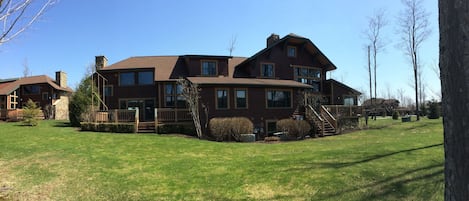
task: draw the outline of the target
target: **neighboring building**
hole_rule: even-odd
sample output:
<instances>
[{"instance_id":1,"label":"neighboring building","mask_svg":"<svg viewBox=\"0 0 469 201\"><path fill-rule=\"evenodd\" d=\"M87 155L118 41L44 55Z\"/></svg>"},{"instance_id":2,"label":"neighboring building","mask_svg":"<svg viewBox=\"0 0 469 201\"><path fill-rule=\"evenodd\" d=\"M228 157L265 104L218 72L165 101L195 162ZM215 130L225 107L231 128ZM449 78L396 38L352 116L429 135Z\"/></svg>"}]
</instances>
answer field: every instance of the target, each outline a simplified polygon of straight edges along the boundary
<instances>
[{"instance_id":1,"label":"neighboring building","mask_svg":"<svg viewBox=\"0 0 469 201\"><path fill-rule=\"evenodd\" d=\"M337 68L309 39L293 34L281 38L273 33L267 40L267 47L249 58L241 57L205 55L160 56L131 57L108 66L105 56L96 56L96 64L97 72L106 80L97 82L101 86L100 94L104 94L103 101L109 109L118 109L139 108L140 121L154 121L154 108L186 108L184 98L180 96L181 89L177 84L178 78L184 78L200 87L201 103L205 104L208 109L208 119L216 117L248 117L254 124L256 129L262 133L269 133L274 131L276 121L305 111L300 107L307 99L314 98L324 104L357 105L357 97L361 93L335 80L326 80L326 73Z\"/></svg>"},{"instance_id":2,"label":"neighboring building","mask_svg":"<svg viewBox=\"0 0 469 201\"><path fill-rule=\"evenodd\" d=\"M3 111L0 116L2 118L8 118L5 111L10 111L23 108L23 107L29 99L33 100L44 112L44 116L52 119L63 120L68 120L68 107L69 97L73 90L67 86L67 76L65 72L60 71L56 73L56 80L53 80L49 77L45 75L20 78L14 79L0 80L0 110Z\"/></svg>"},{"instance_id":3,"label":"neighboring building","mask_svg":"<svg viewBox=\"0 0 469 201\"><path fill-rule=\"evenodd\" d=\"M366 99L362 105L364 108L370 112L374 112L376 114L374 115L385 116L391 116L394 111L395 110L399 108L399 106L400 102L398 100L394 99L373 98L373 99ZM405 109L401 108L400 111L405 111Z\"/></svg>"}]
</instances>

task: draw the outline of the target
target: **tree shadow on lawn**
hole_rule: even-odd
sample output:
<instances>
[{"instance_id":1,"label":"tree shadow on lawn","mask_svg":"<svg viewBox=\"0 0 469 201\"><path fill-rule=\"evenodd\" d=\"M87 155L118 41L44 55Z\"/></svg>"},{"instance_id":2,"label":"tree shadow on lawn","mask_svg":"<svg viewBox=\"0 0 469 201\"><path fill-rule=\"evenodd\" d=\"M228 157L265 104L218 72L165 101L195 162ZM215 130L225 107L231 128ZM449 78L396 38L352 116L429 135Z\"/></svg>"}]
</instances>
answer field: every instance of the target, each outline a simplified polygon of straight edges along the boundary
<instances>
[{"instance_id":1,"label":"tree shadow on lawn","mask_svg":"<svg viewBox=\"0 0 469 201\"><path fill-rule=\"evenodd\" d=\"M444 170L444 163L438 163L406 171L399 174L382 179L375 182L371 182L367 184L355 186L350 188L320 195L323 198L332 199L336 197L339 199L351 195L361 194L364 196L358 197L361 200L389 200L404 199L410 195L412 199L416 197L421 198L421 200L429 200L433 198L433 194L437 193L438 186L444 182L443 176ZM406 187L406 185L412 185L412 183L419 188ZM422 182L426 185L419 185L418 182Z\"/></svg>"},{"instance_id":2,"label":"tree shadow on lawn","mask_svg":"<svg viewBox=\"0 0 469 201\"><path fill-rule=\"evenodd\" d=\"M340 168L347 167L360 164L369 162L387 157L402 153L412 152L414 151L426 149L436 147L442 146L444 144L442 143L438 143L440 144L436 144L420 147L409 149L402 150L394 152L392 152L384 154L380 154L374 155L368 158L361 160L349 162L341 162L321 163L309 163L310 165L306 167L302 168L292 168L288 170L290 171L300 170L301 171L319 167L334 168Z\"/></svg>"},{"instance_id":3,"label":"tree shadow on lawn","mask_svg":"<svg viewBox=\"0 0 469 201\"><path fill-rule=\"evenodd\" d=\"M427 185L438 185L443 182L443 178L437 178L443 175L444 164L441 162L422 167L419 167L415 169L411 169L393 176L390 176L384 179L357 186L320 195L324 199L331 199L335 197L338 199L342 199L350 195L364 194L361 200L393 200L399 197L404 197L414 189L409 189L405 186L412 183L431 180L433 182ZM301 168L292 168L286 170L288 171L306 171L321 168L331 168L335 169L344 168L369 162L402 153L406 153L415 151L442 146L443 143L408 149L382 154L375 155L361 160L350 162L313 163L308 162ZM429 191L427 196L433 196ZM413 193L415 196L417 193Z\"/></svg>"}]
</instances>

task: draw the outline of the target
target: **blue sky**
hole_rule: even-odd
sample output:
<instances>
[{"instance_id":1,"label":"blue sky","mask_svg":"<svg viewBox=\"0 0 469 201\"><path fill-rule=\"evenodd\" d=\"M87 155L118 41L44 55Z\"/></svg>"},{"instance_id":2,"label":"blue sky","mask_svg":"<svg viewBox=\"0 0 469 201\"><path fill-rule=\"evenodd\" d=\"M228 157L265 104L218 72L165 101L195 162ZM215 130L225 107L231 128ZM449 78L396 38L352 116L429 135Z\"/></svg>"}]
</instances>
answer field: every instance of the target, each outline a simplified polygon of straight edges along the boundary
<instances>
[{"instance_id":1,"label":"blue sky","mask_svg":"<svg viewBox=\"0 0 469 201\"><path fill-rule=\"evenodd\" d=\"M84 75L87 67L94 62L94 55L105 55L111 64L132 56L201 54L218 55L228 55L229 42L233 37L237 38L233 55L249 57L265 47L266 39L273 32L283 37L291 32L311 39L338 68L331 74L333 78L368 94L367 61L366 53L363 47L367 42L362 32L367 29L367 17L372 15L376 9L385 9L389 23L382 34L387 42L386 50L378 56L378 95L385 96L388 87L394 95L397 89L404 89L407 96L414 97L410 84L413 76L411 66L401 49L397 46L399 35L397 31L397 17L403 6L399 0L389 0L385 1L369 0L348 1L342 0L293 0L289 1L271 0L233 0L165 1L79 0L62 0L53 7L32 27L15 40L0 46L0 78L20 77L23 73L23 64L26 59L32 75L48 75L54 78L54 72L60 70L67 72L70 86L75 87ZM432 33L422 46L421 57L424 67L424 77L428 99L435 95L431 91L439 92L440 84L438 78L431 68L438 63L438 15L437 0L424 0L424 7L430 14L430 24Z\"/></svg>"}]
</instances>

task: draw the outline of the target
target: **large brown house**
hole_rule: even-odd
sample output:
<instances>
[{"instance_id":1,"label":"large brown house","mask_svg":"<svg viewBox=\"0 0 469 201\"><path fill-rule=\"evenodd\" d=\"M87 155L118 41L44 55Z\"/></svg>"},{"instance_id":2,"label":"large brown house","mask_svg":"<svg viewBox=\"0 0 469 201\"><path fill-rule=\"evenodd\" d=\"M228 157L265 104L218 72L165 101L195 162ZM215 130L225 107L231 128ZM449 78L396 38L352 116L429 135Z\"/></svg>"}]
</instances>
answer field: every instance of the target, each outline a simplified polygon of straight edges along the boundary
<instances>
[{"instance_id":1,"label":"large brown house","mask_svg":"<svg viewBox=\"0 0 469 201\"><path fill-rule=\"evenodd\" d=\"M59 71L56 74L56 81L45 75L0 80L0 119L8 119L8 113L10 110L10 114L23 107L30 98L33 101L44 111L48 110L50 113L44 115L52 119L63 120L68 119L68 107L69 97L73 90L67 86L67 76L65 72Z\"/></svg>"},{"instance_id":2,"label":"large brown house","mask_svg":"<svg viewBox=\"0 0 469 201\"><path fill-rule=\"evenodd\" d=\"M97 71L103 78L104 102L109 109L118 109L139 108L141 121L154 121L154 108L165 109L186 108L184 99L181 95L181 89L177 84L177 79L184 78L200 87L201 102L208 108L208 119L216 117L248 117L254 124L256 130L262 133L268 133L274 131L276 121L281 119L288 118L303 111L302 106L305 101L305 94L310 94L306 97L315 97L324 104L341 105L356 105L359 92L335 80L326 80L326 72L337 69L335 65L321 52L315 44L308 39L294 34L290 34L282 38L274 34L267 38L267 46L249 58L241 57L205 55L153 56L131 57L108 66L105 56L96 56L96 65Z\"/></svg>"}]
</instances>

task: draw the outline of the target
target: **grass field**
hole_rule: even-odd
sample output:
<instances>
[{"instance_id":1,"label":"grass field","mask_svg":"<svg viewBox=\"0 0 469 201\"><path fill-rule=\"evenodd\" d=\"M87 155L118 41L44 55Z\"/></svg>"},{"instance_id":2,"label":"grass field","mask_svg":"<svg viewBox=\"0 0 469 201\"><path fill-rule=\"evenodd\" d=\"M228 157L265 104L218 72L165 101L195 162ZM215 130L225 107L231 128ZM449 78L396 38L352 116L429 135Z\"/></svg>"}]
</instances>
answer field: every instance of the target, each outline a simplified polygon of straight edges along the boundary
<instances>
[{"instance_id":1,"label":"grass field","mask_svg":"<svg viewBox=\"0 0 469 201\"><path fill-rule=\"evenodd\" d=\"M17 123L0 123L0 200L423 200L443 200L444 179L443 172L443 140L441 120L423 120L419 122L402 123L388 119L375 121L370 121L371 129L330 137L310 139L302 141L270 144L262 143L219 143L169 135L135 134L113 134L81 132L67 126L63 122L49 121L40 122L39 127L24 127Z\"/></svg>"}]
</instances>

